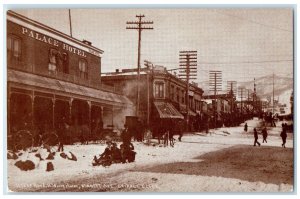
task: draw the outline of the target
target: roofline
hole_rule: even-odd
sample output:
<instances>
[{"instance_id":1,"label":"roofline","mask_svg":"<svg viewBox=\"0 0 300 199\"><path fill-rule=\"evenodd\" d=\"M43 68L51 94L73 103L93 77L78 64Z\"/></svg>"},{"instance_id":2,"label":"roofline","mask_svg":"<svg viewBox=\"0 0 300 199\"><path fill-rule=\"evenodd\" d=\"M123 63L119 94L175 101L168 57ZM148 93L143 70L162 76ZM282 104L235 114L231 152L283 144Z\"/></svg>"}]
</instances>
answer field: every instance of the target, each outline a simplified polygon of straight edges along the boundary
<instances>
[{"instance_id":1,"label":"roofline","mask_svg":"<svg viewBox=\"0 0 300 199\"><path fill-rule=\"evenodd\" d=\"M109 75L101 75L101 78L102 80L112 78L117 79L126 77L131 78L137 76L137 74L130 74L126 75L126 72L112 72L110 73L106 73ZM156 73L163 76L165 76L165 78L173 78L180 82L180 83L185 84L187 83L183 80L168 72L164 73ZM189 86L194 88L195 89L199 91L203 94L204 92L205 91L201 88L197 86L192 84L193 83L189 83ZM144 74L141 73L140 75L147 75L147 71L140 71L146 73Z\"/></svg>"},{"instance_id":2,"label":"roofline","mask_svg":"<svg viewBox=\"0 0 300 199\"><path fill-rule=\"evenodd\" d=\"M7 13L7 15L9 15L13 17L17 18L25 22L29 23L34 26L41 28L47 31L49 31L53 33L57 34L78 44L84 46L93 50L103 55L104 51L96 47L89 45L86 44L81 41L80 40L70 36L62 32L50 27L46 25L29 18L15 12L11 10L8 10ZM8 20L7 17L6 19Z\"/></svg>"}]
</instances>

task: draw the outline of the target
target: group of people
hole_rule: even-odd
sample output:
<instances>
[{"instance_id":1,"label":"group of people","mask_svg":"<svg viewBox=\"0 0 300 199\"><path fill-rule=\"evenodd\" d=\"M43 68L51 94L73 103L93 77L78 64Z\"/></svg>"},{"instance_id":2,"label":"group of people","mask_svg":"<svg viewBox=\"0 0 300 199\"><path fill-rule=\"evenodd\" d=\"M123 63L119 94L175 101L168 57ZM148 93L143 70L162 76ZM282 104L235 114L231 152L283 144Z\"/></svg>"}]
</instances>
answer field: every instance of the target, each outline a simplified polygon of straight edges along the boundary
<instances>
[{"instance_id":1,"label":"group of people","mask_svg":"<svg viewBox=\"0 0 300 199\"><path fill-rule=\"evenodd\" d=\"M92 161L93 166L97 166L100 165L105 166L109 166L114 163L127 163L134 162L136 153L134 150L134 146L131 142L131 135L129 131L128 132L128 128L125 124L125 128L121 135L122 141L122 143L119 149L115 142L109 141L106 142L107 146L104 151L103 153L98 156L94 156L93 163Z\"/></svg>"},{"instance_id":2,"label":"group of people","mask_svg":"<svg viewBox=\"0 0 300 199\"><path fill-rule=\"evenodd\" d=\"M258 133L255 127L254 129L254 145L252 146L256 146L257 143L259 147L261 145L258 141ZM262 130L262 132L261 132L263 136L263 143L266 142L267 144L267 137L268 135L266 127L265 126Z\"/></svg>"},{"instance_id":3,"label":"group of people","mask_svg":"<svg viewBox=\"0 0 300 199\"><path fill-rule=\"evenodd\" d=\"M100 165L105 166L109 166L114 163L127 163L134 162L136 153L134 150L134 148L133 144L129 142L125 143L122 143L119 149L116 143L111 141L107 141L107 146L102 154L101 153L98 157L96 156L95 155L92 164L94 166L98 166Z\"/></svg>"},{"instance_id":4,"label":"group of people","mask_svg":"<svg viewBox=\"0 0 300 199\"><path fill-rule=\"evenodd\" d=\"M280 134L280 136L282 139L282 147L286 148L285 147L287 136L287 125L286 123L282 123L282 130ZM263 128L261 133L263 137L263 141L262 143L267 143L267 139L268 135L267 128L265 127ZM252 146L256 146L256 143L259 147L261 144L259 141L258 143L258 133L255 127L254 129L254 135L253 133L254 137L254 145ZM248 130L248 126L246 122L244 126L244 131L247 132Z\"/></svg>"}]
</instances>

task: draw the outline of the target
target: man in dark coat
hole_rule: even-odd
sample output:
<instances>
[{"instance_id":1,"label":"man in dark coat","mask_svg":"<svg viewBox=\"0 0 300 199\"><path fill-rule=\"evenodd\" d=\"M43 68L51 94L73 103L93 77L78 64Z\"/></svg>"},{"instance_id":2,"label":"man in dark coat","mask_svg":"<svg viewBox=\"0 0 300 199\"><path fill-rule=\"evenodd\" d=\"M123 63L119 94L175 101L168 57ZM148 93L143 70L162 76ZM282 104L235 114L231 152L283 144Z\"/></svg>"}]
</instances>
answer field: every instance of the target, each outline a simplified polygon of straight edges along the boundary
<instances>
[{"instance_id":1,"label":"man in dark coat","mask_svg":"<svg viewBox=\"0 0 300 199\"><path fill-rule=\"evenodd\" d=\"M286 127L283 123L282 127L282 131L280 135L282 139L282 147L286 148L285 147L286 141L287 136Z\"/></svg>"},{"instance_id":2,"label":"man in dark coat","mask_svg":"<svg viewBox=\"0 0 300 199\"><path fill-rule=\"evenodd\" d=\"M131 142L131 134L130 134L128 126L125 124L124 127L124 129L121 135L122 141L123 143L127 142Z\"/></svg>"},{"instance_id":3,"label":"man in dark coat","mask_svg":"<svg viewBox=\"0 0 300 199\"><path fill-rule=\"evenodd\" d=\"M247 134L248 127L247 123L245 123L244 128L244 130Z\"/></svg>"},{"instance_id":4,"label":"man in dark coat","mask_svg":"<svg viewBox=\"0 0 300 199\"><path fill-rule=\"evenodd\" d=\"M134 147L132 143L130 142L123 142L120 146L122 158L122 163L126 163L128 160L129 164L130 162L134 162L135 160L135 156L136 152L134 152Z\"/></svg>"},{"instance_id":5,"label":"man in dark coat","mask_svg":"<svg viewBox=\"0 0 300 199\"><path fill-rule=\"evenodd\" d=\"M262 131L263 139L263 143L266 142L267 144L267 140L266 140L268 135L266 127L264 127Z\"/></svg>"},{"instance_id":6,"label":"man in dark coat","mask_svg":"<svg viewBox=\"0 0 300 199\"><path fill-rule=\"evenodd\" d=\"M259 146L261 145L258 141L258 133L255 127L254 130L254 145L255 147L257 143Z\"/></svg>"}]
</instances>

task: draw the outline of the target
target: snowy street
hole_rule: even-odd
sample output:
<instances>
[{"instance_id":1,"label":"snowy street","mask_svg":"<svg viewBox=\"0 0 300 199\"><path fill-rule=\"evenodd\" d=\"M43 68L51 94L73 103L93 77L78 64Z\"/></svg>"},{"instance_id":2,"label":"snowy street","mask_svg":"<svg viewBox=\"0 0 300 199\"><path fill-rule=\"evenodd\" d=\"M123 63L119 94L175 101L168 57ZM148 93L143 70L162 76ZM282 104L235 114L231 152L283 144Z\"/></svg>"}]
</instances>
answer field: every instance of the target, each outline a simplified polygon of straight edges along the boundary
<instances>
[{"instance_id":1,"label":"snowy street","mask_svg":"<svg viewBox=\"0 0 300 199\"><path fill-rule=\"evenodd\" d=\"M118 191L171 192L293 192L294 177L293 156L293 139L292 134L288 134L286 148L281 147L282 142L280 137L281 123L279 122L275 128L268 127L268 143L262 143L262 135L259 133L259 142L263 145L254 147L253 129L260 123L256 118L247 122L249 127L247 134L243 130L243 126L213 130L207 135L202 133L184 134L181 143L176 138L175 147L157 145L153 146L148 146L143 143L133 142L137 155L134 163L114 164L109 167L92 166L93 156L103 152L106 146L102 144L76 145L65 146L65 153L70 151L76 155L77 161L63 159L57 151L53 160L45 160L41 161L32 153L25 152L16 160L8 160L8 183L9 191L52 192L68 191L111 192ZM22 171L14 165L16 161L30 159L35 163L35 169L30 171ZM46 172L46 164L50 161L54 164L54 171ZM39 152L43 155L47 150L43 150ZM153 143L158 141L152 139Z\"/></svg>"}]
</instances>

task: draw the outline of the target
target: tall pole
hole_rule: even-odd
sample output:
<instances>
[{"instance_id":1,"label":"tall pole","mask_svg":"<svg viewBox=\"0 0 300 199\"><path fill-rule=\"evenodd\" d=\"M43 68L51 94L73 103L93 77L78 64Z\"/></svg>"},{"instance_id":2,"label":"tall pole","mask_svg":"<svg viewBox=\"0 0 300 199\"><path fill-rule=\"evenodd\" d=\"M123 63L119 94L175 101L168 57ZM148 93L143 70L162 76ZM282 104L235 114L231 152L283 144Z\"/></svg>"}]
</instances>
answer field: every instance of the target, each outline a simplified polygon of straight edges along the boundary
<instances>
[{"instance_id":1,"label":"tall pole","mask_svg":"<svg viewBox=\"0 0 300 199\"><path fill-rule=\"evenodd\" d=\"M186 106L187 116L186 114L187 129L188 131L189 123L189 103L190 105L189 96L189 81L192 79L196 79L197 73L197 51L180 51L180 66L179 77L185 80L186 80L186 91L185 95L186 101L185 99Z\"/></svg>"},{"instance_id":2,"label":"tall pole","mask_svg":"<svg viewBox=\"0 0 300 199\"><path fill-rule=\"evenodd\" d=\"M217 120L216 117L217 113L216 115L217 111L217 101L216 97L217 87L217 75L215 72L214 77L214 86L215 84L214 89L214 102L215 100L214 109L214 126L216 129L216 124Z\"/></svg>"},{"instance_id":3,"label":"tall pole","mask_svg":"<svg viewBox=\"0 0 300 199\"><path fill-rule=\"evenodd\" d=\"M126 27L126 29L133 29L138 30L138 52L137 69L137 89L136 106L136 115L139 116L140 102L140 68L141 68L140 64L141 40L141 31L147 29L154 29L151 27L144 27L141 25L148 24L153 24L153 22L151 21L142 21L142 18L146 16L142 15L136 15L136 16L138 19L138 21L126 22L126 24L130 24L137 25L136 27Z\"/></svg>"},{"instance_id":4,"label":"tall pole","mask_svg":"<svg viewBox=\"0 0 300 199\"><path fill-rule=\"evenodd\" d=\"M140 98L140 67L141 69L140 62L140 57L141 41L141 20L142 16L140 15L136 16L139 18L138 31L138 53L137 68L138 66L137 75L137 85L136 83L137 87L137 106L136 115L139 116L139 112Z\"/></svg>"},{"instance_id":5,"label":"tall pole","mask_svg":"<svg viewBox=\"0 0 300 199\"><path fill-rule=\"evenodd\" d=\"M239 88L240 90L240 94L241 104L240 108L241 106L241 114L243 114L243 88Z\"/></svg>"},{"instance_id":6,"label":"tall pole","mask_svg":"<svg viewBox=\"0 0 300 199\"><path fill-rule=\"evenodd\" d=\"M213 109L214 123L216 129L217 123L217 91L221 91L222 89L222 71L209 71L209 85L211 93L213 91L214 93L213 102Z\"/></svg>"},{"instance_id":7,"label":"tall pole","mask_svg":"<svg viewBox=\"0 0 300 199\"><path fill-rule=\"evenodd\" d=\"M71 11L72 10L68 9L69 16L69 20L70 34L71 38L72 36L72 26L71 15Z\"/></svg>"},{"instance_id":8,"label":"tall pole","mask_svg":"<svg viewBox=\"0 0 300 199\"><path fill-rule=\"evenodd\" d=\"M191 56L187 55L187 61L186 68L187 72L186 70L187 75L186 78L187 78L186 85L186 99L187 115L187 124L189 124L189 87L190 71L190 57Z\"/></svg>"},{"instance_id":9,"label":"tall pole","mask_svg":"<svg viewBox=\"0 0 300 199\"><path fill-rule=\"evenodd\" d=\"M274 109L275 107L274 100L275 102L274 97L274 72L273 75L273 99L272 106L273 104L272 108L272 112L274 115Z\"/></svg>"},{"instance_id":10,"label":"tall pole","mask_svg":"<svg viewBox=\"0 0 300 199\"><path fill-rule=\"evenodd\" d=\"M231 110L230 111L232 115L233 109L232 105L233 107L233 98L234 94L233 93L233 82L231 82L231 86L229 87L231 87L230 92L231 90L231 96L232 94L231 99L231 103L230 107L231 105Z\"/></svg>"},{"instance_id":11,"label":"tall pole","mask_svg":"<svg viewBox=\"0 0 300 199\"><path fill-rule=\"evenodd\" d=\"M145 63L144 64L147 68L147 126L149 126L150 120L150 72L152 75L152 66L150 69L150 65L152 65L152 63L146 60L144 60Z\"/></svg>"},{"instance_id":12,"label":"tall pole","mask_svg":"<svg viewBox=\"0 0 300 199\"><path fill-rule=\"evenodd\" d=\"M254 80L254 86L253 99L253 110L257 111L256 102L256 98L255 100L256 96L256 90L255 77Z\"/></svg>"}]
</instances>

